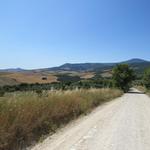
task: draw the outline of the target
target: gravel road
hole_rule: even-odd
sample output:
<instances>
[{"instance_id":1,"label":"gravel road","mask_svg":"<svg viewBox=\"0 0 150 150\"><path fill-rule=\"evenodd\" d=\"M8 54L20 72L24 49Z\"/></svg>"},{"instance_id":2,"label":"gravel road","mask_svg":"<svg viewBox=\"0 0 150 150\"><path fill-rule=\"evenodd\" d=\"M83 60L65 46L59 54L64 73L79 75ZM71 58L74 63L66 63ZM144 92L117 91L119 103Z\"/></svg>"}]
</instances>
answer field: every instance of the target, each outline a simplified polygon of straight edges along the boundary
<instances>
[{"instance_id":1,"label":"gravel road","mask_svg":"<svg viewBox=\"0 0 150 150\"><path fill-rule=\"evenodd\" d=\"M41 143L32 148L31 150L150 150L150 98L146 95L139 92L134 88L131 93L126 94L120 98L113 101L107 103L97 108L90 114L84 117L82 117L71 123L64 128L59 131L58 132Z\"/></svg>"}]
</instances>

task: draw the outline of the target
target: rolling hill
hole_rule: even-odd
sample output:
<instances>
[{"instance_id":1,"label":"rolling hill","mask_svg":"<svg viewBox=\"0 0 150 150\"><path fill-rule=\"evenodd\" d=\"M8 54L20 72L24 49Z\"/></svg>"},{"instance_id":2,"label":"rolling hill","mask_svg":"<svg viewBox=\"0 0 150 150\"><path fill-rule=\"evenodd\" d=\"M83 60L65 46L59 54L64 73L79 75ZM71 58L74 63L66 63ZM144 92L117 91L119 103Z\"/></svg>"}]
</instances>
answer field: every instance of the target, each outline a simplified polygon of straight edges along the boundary
<instances>
[{"instance_id":1,"label":"rolling hill","mask_svg":"<svg viewBox=\"0 0 150 150\"><path fill-rule=\"evenodd\" d=\"M128 64L134 69L139 70L143 70L148 67L150 67L150 61L142 60L144 59L140 59L134 58L136 59L132 59L125 61L113 63L79 63L75 64L67 63L57 67L47 68L41 69L29 70L25 70L20 68L16 68L6 69L0 70L0 72L42 72L51 71L55 72L62 71L69 71L82 72L95 71L93 72L97 71L101 71L111 69L113 69L111 68L118 64L124 63Z\"/></svg>"},{"instance_id":2,"label":"rolling hill","mask_svg":"<svg viewBox=\"0 0 150 150\"><path fill-rule=\"evenodd\" d=\"M141 71L140 72L144 70L145 68L150 67L150 62L142 59L130 59L132 60L122 61L124 62L110 63L85 63L73 64L67 63L63 65L58 67L50 68L45 69L45 70L50 71L81 71L85 72L92 71L96 72L97 71L102 71L112 69L112 67L113 67L118 64L124 63L128 64L134 69L137 71Z\"/></svg>"},{"instance_id":3,"label":"rolling hill","mask_svg":"<svg viewBox=\"0 0 150 150\"><path fill-rule=\"evenodd\" d=\"M26 70L18 68L14 69L6 69L0 70L0 86L7 85L12 85L22 83L46 83L57 82L59 81L59 77L62 77L62 75L66 76L67 78L74 77L79 77L82 79L86 79L91 78L95 76L95 74L100 74L105 77L110 77L111 75L111 71L112 69L115 65L123 63L128 64L136 71L138 75L141 75L146 68L150 67L150 62L145 60L139 59L132 59L126 61L115 63L81 63L75 64L67 63L58 67L49 68L30 70Z\"/></svg>"}]
</instances>

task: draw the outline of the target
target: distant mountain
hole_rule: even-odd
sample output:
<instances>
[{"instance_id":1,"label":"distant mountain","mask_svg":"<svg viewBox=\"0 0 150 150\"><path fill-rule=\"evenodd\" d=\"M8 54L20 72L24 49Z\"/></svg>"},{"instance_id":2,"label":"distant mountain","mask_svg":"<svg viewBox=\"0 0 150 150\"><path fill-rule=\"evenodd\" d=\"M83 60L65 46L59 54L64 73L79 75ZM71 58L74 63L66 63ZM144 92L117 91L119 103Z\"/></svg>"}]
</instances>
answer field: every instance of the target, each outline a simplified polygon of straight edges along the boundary
<instances>
[{"instance_id":1,"label":"distant mountain","mask_svg":"<svg viewBox=\"0 0 150 150\"><path fill-rule=\"evenodd\" d=\"M130 65L130 67L131 67L138 73L140 74L143 73L146 68L150 67L150 61L145 60L141 59L139 59L135 58L137 59L132 59L121 63L125 63Z\"/></svg>"},{"instance_id":2,"label":"distant mountain","mask_svg":"<svg viewBox=\"0 0 150 150\"><path fill-rule=\"evenodd\" d=\"M22 72L26 70L19 68L9 68L7 69L0 69L0 72Z\"/></svg>"},{"instance_id":3,"label":"distant mountain","mask_svg":"<svg viewBox=\"0 0 150 150\"><path fill-rule=\"evenodd\" d=\"M65 80L71 79L72 80L75 75L75 79L80 77L83 78L83 74L92 75L92 76L96 74L100 75L104 77L111 77L112 75L112 68L118 64L124 63L127 64L135 70L137 75L140 77L145 69L149 67L150 67L150 62L145 60L139 59L135 58L137 59L133 59L121 62L115 63L83 63L73 64L67 63L58 67L49 68L41 69L30 70L26 70L19 68L13 68L0 70L0 86L9 85L14 85L22 83L49 83L59 81L58 77L60 78L62 74L67 74L67 76L65 76ZM45 81L43 81L43 77L47 77L49 79Z\"/></svg>"},{"instance_id":4,"label":"distant mountain","mask_svg":"<svg viewBox=\"0 0 150 150\"><path fill-rule=\"evenodd\" d=\"M102 72L106 70L111 70L115 65L123 63L129 64L130 66L138 72L142 72L145 69L149 67L150 67L150 61L148 61L141 59L135 58L133 59L132 59L125 61L113 63L79 63L75 64L67 63L58 67L49 68L43 69L30 70L26 70L19 68L13 68L0 70L0 72L24 72L26 71L39 72L52 71L57 72L62 71L66 71L70 72L68 71L85 72L91 72L89 71L95 72L100 71Z\"/></svg>"},{"instance_id":5,"label":"distant mountain","mask_svg":"<svg viewBox=\"0 0 150 150\"><path fill-rule=\"evenodd\" d=\"M101 71L108 70L112 69L115 65L123 63L129 64L132 68L136 70L141 72L141 70L142 72L145 68L150 67L150 62L142 59L134 58L136 59L131 59L126 61L115 63L85 63L73 64L67 63L58 67L56 67L45 69L48 71L84 71L82 72L87 71Z\"/></svg>"},{"instance_id":6,"label":"distant mountain","mask_svg":"<svg viewBox=\"0 0 150 150\"><path fill-rule=\"evenodd\" d=\"M150 62L142 59L135 58L133 59L132 59L122 62L123 63L131 64L136 63L146 63Z\"/></svg>"},{"instance_id":7,"label":"distant mountain","mask_svg":"<svg viewBox=\"0 0 150 150\"><path fill-rule=\"evenodd\" d=\"M112 67L113 65L114 67L114 63L86 63L72 64L69 63L65 64L61 66L52 68L49 68L46 70L51 71L90 71L99 70L108 69Z\"/></svg>"}]
</instances>

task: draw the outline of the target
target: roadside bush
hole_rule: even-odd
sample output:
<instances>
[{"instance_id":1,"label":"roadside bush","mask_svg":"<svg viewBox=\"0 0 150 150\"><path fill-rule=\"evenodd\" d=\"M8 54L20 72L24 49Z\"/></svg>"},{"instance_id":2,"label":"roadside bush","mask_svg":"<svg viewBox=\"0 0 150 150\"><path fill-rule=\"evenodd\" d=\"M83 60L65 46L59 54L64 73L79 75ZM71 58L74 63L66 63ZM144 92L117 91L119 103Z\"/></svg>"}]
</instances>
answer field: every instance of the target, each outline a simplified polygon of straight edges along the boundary
<instances>
[{"instance_id":1,"label":"roadside bush","mask_svg":"<svg viewBox=\"0 0 150 150\"><path fill-rule=\"evenodd\" d=\"M146 69L143 76L143 83L145 87L149 90L150 88L150 69Z\"/></svg>"},{"instance_id":2,"label":"roadside bush","mask_svg":"<svg viewBox=\"0 0 150 150\"><path fill-rule=\"evenodd\" d=\"M133 80L135 79L135 75L133 69L130 68L129 65L125 64L121 64L117 65L117 66L113 68L113 79L115 87L116 87L124 91L124 92L128 92L129 89Z\"/></svg>"}]
</instances>

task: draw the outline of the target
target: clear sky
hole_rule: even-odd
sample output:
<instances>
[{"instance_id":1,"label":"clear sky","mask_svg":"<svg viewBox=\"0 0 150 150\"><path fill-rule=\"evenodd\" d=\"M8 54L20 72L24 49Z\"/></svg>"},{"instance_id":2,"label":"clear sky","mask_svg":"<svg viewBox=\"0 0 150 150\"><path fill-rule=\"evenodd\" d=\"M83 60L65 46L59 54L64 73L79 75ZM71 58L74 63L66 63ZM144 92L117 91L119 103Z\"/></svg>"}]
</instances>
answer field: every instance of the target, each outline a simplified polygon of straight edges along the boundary
<instances>
[{"instance_id":1,"label":"clear sky","mask_svg":"<svg viewBox=\"0 0 150 150\"><path fill-rule=\"evenodd\" d=\"M0 68L10 68L14 67L29 68L40 68L56 66L68 62L72 63L83 62L113 62L120 61L132 58L142 58L150 60L150 0L0 0Z\"/></svg>"}]
</instances>

